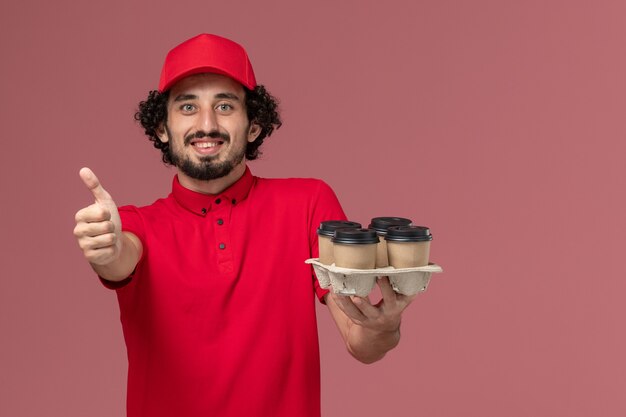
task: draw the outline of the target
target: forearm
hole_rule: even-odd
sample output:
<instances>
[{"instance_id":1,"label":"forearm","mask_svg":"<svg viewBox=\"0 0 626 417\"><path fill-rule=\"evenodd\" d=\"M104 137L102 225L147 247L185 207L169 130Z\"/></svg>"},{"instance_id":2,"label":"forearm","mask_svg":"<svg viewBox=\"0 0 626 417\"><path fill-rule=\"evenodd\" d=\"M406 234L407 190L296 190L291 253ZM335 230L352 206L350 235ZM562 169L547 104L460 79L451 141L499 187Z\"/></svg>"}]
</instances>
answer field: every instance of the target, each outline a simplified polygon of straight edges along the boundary
<instances>
[{"instance_id":1,"label":"forearm","mask_svg":"<svg viewBox=\"0 0 626 417\"><path fill-rule=\"evenodd\" d=\"M375 362L383 358L387 352L396 347L400 340L400 332L399 325L397 329L389 331L378 331L366 328L350 322L346 339L346 346L351 355L361 362L368 364Z\"/></svg>"}]
</instances>

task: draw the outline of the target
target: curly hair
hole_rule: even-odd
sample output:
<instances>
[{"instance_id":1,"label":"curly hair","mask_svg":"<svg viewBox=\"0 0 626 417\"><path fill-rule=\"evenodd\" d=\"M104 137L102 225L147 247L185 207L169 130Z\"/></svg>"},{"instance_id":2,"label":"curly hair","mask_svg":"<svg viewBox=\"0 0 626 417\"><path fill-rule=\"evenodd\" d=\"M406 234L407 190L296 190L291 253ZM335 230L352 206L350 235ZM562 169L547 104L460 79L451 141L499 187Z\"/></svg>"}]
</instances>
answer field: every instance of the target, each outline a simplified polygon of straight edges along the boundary
<instances>
[{"instance_id":1,"label":"curly hair","mask_svg":"<svg viewBox=\"0 0 626 417\"><path fill-rule=\"evenodd\" d=\"M257 85L252 91L244 87L245 93L245 103L248 120L261 128L261 132L253 142L247 143L245 154L246 160L256 160L261 154L259 148L267 137L271 136L274 130L280 128L282 124L278 107L278 100L267 91L263 85ZM139 103L138 109L133 118L140 122L148 139L153 142L153 146L162 151L162 159L165 164L172 165L172 161L169 151L169 142L161 142L157 134L167 121L167 104L169 96L169 91L161 93L157 89L149 92L146 100Z\"/></svg>"}]
</instances>

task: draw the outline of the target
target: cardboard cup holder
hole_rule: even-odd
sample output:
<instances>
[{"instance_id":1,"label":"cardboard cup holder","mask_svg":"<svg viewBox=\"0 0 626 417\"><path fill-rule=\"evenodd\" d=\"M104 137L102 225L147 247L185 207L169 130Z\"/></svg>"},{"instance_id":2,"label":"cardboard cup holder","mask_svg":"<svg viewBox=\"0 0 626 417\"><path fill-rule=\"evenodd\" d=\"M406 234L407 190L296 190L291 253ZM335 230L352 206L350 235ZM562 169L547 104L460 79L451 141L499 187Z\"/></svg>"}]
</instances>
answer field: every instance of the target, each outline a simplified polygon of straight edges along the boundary
<instances>
[{"instance_id":1,"label":"cardboard cup holder","mask_svg":"<svg viewBox=\"0 0 626 417\"><path fill-rule=\"evenodd\" d=\"M400 294L409 295L417 294L426 290L432 274L444 272L439 265L431 263L427 266L397 269L391 266L373 269L354 269L338 267L334 264L326 265L319 262L319 258L306 259L305 263L312 265L321 288L330 289L335 293L343 295L353 295L365 297L372 291L376 283L376 278L380 276L388 276L394 291Z\"/></svg>"}]
</instances>

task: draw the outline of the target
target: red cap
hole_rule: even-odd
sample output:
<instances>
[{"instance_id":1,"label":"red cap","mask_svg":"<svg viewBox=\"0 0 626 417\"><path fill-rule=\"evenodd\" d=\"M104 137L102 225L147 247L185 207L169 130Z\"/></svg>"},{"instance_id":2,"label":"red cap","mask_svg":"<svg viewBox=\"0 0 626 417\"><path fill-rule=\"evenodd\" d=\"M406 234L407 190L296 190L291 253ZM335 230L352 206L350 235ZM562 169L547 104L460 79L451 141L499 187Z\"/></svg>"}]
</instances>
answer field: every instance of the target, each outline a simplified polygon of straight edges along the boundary
<instances>
[{"instance_id":1,"label":"red cap","mask_svg":"<svg viewBox=\"0 0 626 417\"><path fill-rule=\"evenodd\" d=\"M210 34L201 34L182 43L169 51L162 70L159 85L159 91L164 92L174 85L179 80L190 75L209 72L228 76L240 83L251 91L256 86L256 82L252 66L246 52L242 46L228 39Z\"/></svg>"}]
</instances>

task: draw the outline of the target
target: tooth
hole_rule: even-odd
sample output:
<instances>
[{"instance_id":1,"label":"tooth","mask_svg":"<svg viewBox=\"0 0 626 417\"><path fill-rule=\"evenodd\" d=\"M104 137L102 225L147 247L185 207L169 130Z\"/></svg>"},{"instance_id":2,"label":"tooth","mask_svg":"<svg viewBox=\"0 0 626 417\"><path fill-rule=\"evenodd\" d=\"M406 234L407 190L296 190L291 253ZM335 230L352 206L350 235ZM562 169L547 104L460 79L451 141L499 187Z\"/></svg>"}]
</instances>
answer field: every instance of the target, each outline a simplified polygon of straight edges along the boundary
<instances>
[{"instance_id":1,"label":"tooth","mask_svg":"<svg viewBox=\"0 0 626 417\"><path fill-rule=\"evenodd\" d=\"M195 144L197 147L204 148L214 147L217 146L217 143L209 143L205 142L203 143L197 143Z\"/></svg>"}]
</instances>

